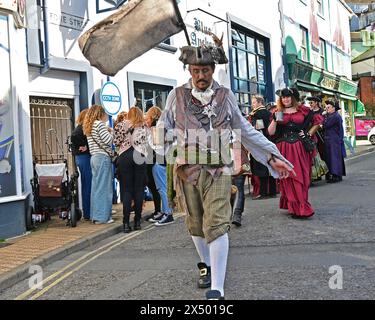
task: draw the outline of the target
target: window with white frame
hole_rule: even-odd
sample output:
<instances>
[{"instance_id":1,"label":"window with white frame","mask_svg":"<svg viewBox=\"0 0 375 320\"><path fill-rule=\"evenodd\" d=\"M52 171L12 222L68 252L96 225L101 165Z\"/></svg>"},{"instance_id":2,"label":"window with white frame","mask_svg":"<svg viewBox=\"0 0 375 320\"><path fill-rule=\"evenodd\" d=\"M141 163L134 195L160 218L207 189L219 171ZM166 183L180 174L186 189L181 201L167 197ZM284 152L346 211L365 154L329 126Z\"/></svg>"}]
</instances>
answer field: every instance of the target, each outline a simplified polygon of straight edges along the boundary
<instances>
[{"instance_id":1,"label":"window with white frame","mask_svg":"<svg viewBox=\"0 0 375 320\"><path fill-rule=\"evenodd\" d=\"M300 28L301 32L301 43L300 56L301 60L306 61L308 61L308 30L305 28L301 26Z\"/></svg>"},{"instance_id":2,"label":"window with white frame","mask_svg":"<svg viewBox=\"0 0 375 320\"><path fill-rule=\"evenodd\" d=\"M326 63L326 45L325 40L321 39L320 40L320 46L319 50L320 56L320 67L323 69L325 69Z\"/></svg>"},{"instance_id":3,"label":"window with white frame","mask_svg":"<svg viewBox=\"0 0 375 320\"><path fill-rule=\"evenodd\" d=\"M318 13L322 16L324 15L324 11L323 0L316 0L317 2ZM315 0L311 0L313 1Z\"/></svg>"}]
</instances>

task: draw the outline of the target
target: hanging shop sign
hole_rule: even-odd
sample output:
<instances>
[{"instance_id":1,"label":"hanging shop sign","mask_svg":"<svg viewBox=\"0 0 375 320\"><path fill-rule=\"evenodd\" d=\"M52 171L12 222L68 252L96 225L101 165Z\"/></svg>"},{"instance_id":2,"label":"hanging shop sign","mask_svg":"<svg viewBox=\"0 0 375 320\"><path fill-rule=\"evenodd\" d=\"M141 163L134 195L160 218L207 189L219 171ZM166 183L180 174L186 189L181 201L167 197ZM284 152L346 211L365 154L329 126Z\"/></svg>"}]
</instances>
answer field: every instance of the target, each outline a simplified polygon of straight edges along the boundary
<instances>
[{"instance_id":1,"label":"hanging shop sign","mask_svg":"<svg viewBox=\"0 0 375 320\"><path fill-rule=\"evenodd\" d=\"M7 10L7 11L16 12L17 10L17 0L0 0L0 9Z\"/></svg>"},{"instance_id":2,"label":"hanging shop sign","mask_svg":"<svg viewBox=\"0 0 375 320\"><path fill-rule=\"evenodd\" d=\"M26 0L0 0L0 10L4 10L8 11L12 13L14 17L14 22L16 27L19 28L26 28Z\"/></svg>"}]
</instances>

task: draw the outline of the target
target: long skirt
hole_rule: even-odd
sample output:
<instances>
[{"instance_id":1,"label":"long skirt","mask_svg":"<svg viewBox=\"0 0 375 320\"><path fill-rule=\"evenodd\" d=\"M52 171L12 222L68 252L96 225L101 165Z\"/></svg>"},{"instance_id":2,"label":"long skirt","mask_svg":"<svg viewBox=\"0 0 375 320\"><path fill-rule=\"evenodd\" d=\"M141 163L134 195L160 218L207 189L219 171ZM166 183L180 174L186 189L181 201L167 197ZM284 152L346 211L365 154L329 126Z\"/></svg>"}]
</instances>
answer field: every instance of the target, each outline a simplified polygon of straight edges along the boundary
<instances>
[{"instance_id":1,"label":"long skirt","mask_svg":"<svg viewBox=\"0 0 375 320\"><path fill-rule=\"evenodd\" d=\"M313 160L312 170L311 177L312 181L316 180L321 177L326 175L329 171L327 165L321 158L319 153L317 151L317 153Z\"/></svg>"},{"instance_id":2,"label":"long skirt","mask_svg":"<svg viewBox=\"0 0 375 320\"><path fill-rule=\"evenodd\" d=\"M293 143L289 143L282 141L277 144L277 146L282 155L293 164L296 176L290 176L289 178L280 180L280 191L281 195L280 202L280 208L288 210L290 214L298 216L308 217L314 215L314 210L308 200L308 193L311 180L310 175L312 163L312 154L305 151L304 147L300 141Z\"/></svg>"}]
</instances>

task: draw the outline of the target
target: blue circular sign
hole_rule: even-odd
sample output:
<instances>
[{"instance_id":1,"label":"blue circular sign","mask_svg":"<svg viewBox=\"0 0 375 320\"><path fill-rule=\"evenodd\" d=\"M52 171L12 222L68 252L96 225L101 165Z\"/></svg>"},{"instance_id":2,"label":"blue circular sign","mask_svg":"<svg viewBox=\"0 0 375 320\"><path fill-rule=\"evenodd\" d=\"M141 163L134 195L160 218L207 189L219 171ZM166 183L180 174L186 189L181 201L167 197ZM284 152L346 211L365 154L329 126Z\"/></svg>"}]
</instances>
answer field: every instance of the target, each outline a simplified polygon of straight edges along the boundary
<instances>
[{"instance_id":1,"label":"blue circular sign","mask_svg":"<svg viewBox=\"0 0 375 320\"><path fill-rule=\"evenodd\" d=\"M120 90L118 88L113 82L106 82L103 86L101 90L100 95L101 103L103 107L108 115L113 116L117 115L121 109L122 101Z\"/></svg>"}]
</instances>

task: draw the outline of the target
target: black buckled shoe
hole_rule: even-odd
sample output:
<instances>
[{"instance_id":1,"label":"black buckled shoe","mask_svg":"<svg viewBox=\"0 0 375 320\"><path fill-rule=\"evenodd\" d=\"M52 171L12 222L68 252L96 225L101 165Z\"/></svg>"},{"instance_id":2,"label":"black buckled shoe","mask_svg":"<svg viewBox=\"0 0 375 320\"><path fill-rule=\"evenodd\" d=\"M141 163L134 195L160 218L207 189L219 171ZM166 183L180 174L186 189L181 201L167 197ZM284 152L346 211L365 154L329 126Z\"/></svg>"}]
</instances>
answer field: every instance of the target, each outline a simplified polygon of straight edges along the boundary
<instances>
[{"instance_id":1,"label":"black buckled shoe","mask_svg":"<svg viewBox=\"0 0 375 320\"><path fill-rule=\"evenodd\" d=\"M211 267L208 266L204 263L201 262L197 264L197 265L199 269L200 275L198 282L198 287L204 289L209 288L211 285Z\"/></svg>"},{"instance_id":2,"label":"black buckled shoe","mask_svg":"<svg viewBox=\"0 0 375 320\"><path fill-rule=\"evenodd\" d=\"M206 292L206 299L209 300L225 300L224 296L221 296L221 292L217 290L210 290Z\"/></svg>"}]
</instances>

